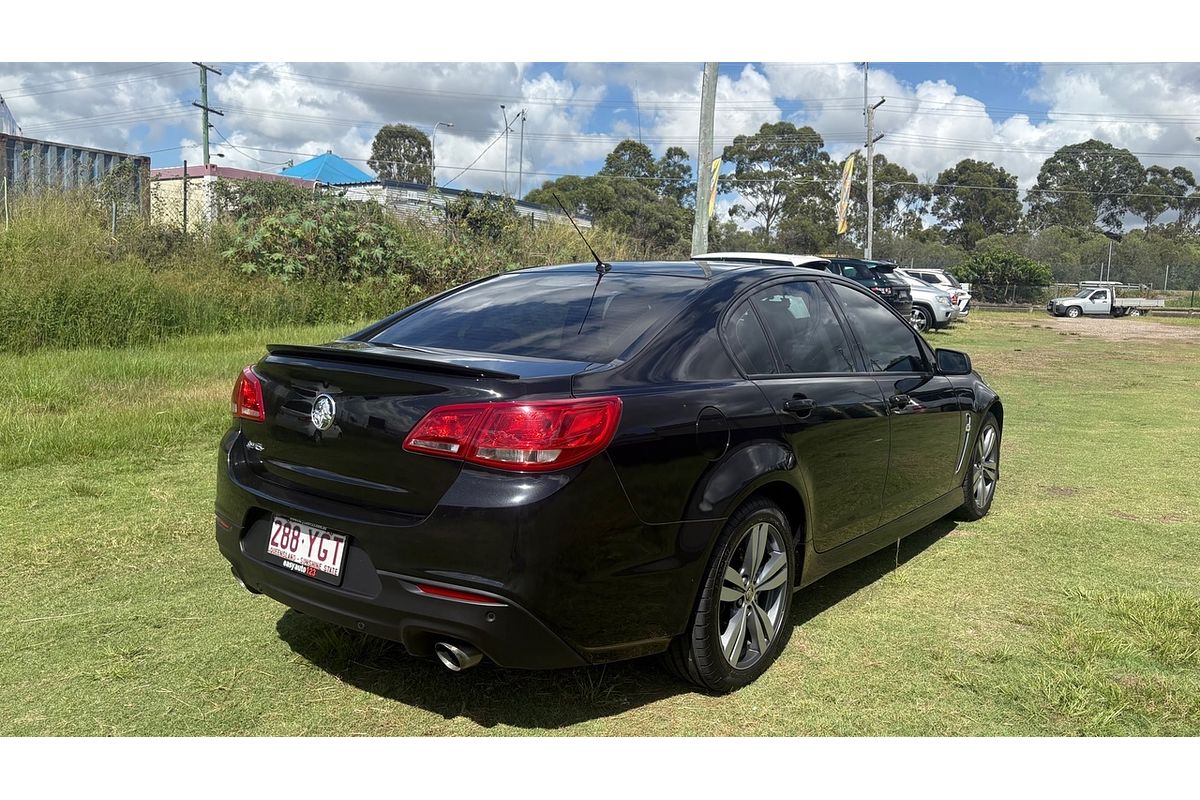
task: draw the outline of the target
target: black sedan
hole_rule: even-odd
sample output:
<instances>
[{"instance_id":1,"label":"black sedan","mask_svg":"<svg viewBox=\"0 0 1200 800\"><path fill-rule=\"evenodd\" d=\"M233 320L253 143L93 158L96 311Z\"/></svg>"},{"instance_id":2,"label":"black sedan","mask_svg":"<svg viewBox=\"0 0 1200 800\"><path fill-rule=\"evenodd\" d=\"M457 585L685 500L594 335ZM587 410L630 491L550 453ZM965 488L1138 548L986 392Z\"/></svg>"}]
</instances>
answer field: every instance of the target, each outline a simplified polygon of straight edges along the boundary
<instances>
[{"instance_id":1,"label":"black sedan","mask_svg":"<svg viewBox=\"0 0 1200 800\"><path fill-rule=\"evenodd\" d=\"M221 441L216 500L216 539L240 583L314 617L396 641L457 671L487 658L503 667L551 669L663 653L678 674L714 692L742 687L766 670L787 642L793 591L950 513L974 520L989 512L997 480L1004 408L961 352L930 349L899 314L868 290L835 274L782 267L683 262L556 266L503 273L435 296L340 340L321 346L269 345L267 355L239 375L232 399L233 425Z\"/></svg>"}]
</instances>

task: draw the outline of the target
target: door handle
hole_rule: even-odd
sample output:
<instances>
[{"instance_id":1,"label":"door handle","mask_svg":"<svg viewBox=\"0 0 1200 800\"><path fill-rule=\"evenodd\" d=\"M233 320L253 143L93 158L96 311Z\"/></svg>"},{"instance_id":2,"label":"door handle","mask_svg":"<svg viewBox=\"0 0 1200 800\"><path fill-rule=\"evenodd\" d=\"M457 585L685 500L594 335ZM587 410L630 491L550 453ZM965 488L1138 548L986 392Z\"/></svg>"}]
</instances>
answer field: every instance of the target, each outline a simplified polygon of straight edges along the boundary
<instances>
[{"instance_id":1,"label":"door handle","mask_svg":"<svg viewBox=\"0 0 1200 800\"><path fill-rule=\"evenodd\" d=\"M797 396L785 401L782 406L784 411L795 415L801 418L809 416L817 405L814 400L801 396Z\"/></svg>"},{"instance_id":2,"label":"door handle","mask_svg":"<svg viewBox=\"0 0 1200 800\"><path fill-rule=\"evenodd\" d=\"M907 394L892 395L888 400L888 404L890 408L897 411L905 409L909 406L911 399Z\"/></svg>"}]
</instances>

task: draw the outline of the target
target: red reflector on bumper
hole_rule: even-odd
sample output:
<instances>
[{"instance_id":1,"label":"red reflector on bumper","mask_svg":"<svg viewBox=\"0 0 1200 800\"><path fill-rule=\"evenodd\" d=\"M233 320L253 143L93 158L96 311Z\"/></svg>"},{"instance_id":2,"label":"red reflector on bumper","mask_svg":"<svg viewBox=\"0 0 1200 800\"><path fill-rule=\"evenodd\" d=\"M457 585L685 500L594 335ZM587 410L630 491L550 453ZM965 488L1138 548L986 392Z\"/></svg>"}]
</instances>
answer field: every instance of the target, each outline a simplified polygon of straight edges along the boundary
<instances>
[{"instance_id":1,"label":"red reflector on bumper","mask_svg":"<svg viewBox=\"0 0 1200 800\"><path fill-rule=\"evenodd\" d=\"M417 583L416 587L421 593L444 598L466 602L489 605L505 605L502 601L494 597L446 587Z\"/></svg>"}]
</instances>

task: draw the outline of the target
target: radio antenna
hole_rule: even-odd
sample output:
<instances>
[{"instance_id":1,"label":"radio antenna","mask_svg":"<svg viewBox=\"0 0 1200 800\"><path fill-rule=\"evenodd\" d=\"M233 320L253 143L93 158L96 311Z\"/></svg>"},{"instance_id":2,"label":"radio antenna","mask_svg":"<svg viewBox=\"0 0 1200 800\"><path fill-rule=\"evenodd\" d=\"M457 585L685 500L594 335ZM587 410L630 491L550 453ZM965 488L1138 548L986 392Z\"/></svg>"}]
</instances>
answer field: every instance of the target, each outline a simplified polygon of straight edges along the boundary
<instances>
[{"instance_id":1,"label":"radio antenna","mask_svg":"<svg viewBox=\"0 0 1200 800\"><path fill-rule=\"evenodd\" d=\"M596 261L596 270L600 277L612 270L611 265L603 261L596 253L573 219L556 193L552 193L552 195L580 237L584 242L593 257Z\"/></svg>"}]
</instances>

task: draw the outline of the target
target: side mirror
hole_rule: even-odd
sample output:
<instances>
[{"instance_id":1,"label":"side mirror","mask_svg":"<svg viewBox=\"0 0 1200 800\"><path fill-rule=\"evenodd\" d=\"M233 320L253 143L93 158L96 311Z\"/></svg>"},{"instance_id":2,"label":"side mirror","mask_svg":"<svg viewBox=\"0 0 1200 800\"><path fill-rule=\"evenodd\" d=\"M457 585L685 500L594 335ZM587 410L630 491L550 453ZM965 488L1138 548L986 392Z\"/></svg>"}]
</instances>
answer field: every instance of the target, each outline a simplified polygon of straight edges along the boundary
<instances>
[{"instance_id":1,"label":"side mirror","mask_svg":"<svg viewBox=\"0 0 1200 800\"><path fill-rule=\"evenodd\" d=\"M954 376L959 375L968 375L973 371L969 355L960 351L939 348L935 351L936 363L938 372L944 375Z\"/></svg>"}]
</instances>

